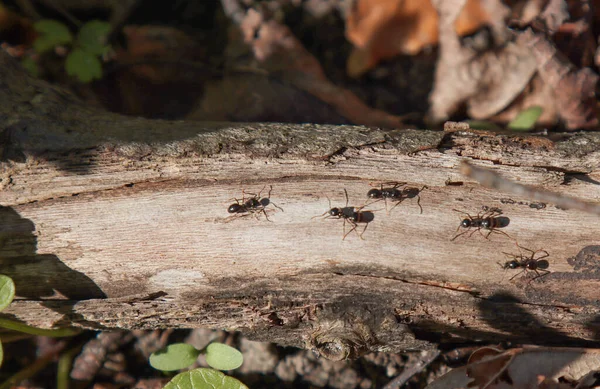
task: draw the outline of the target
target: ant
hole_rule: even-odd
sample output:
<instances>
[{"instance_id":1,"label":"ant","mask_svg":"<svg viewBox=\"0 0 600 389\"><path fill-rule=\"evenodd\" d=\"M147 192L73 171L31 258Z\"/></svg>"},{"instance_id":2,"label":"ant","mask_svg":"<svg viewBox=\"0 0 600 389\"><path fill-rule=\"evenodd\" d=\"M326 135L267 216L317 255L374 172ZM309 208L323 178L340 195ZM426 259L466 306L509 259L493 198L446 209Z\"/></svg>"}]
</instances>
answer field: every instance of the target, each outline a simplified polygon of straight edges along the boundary
<instances>
[{"instance_id":1,"label":"ant","mask_svg":"<svg viewBox=\"0 0 600 389\"><path fill-rule=\"evenodd\" d=\"M261 198L261 194L266 186L265 186L256 194L242 191L243 196L241 200L236 198L232 199L237 202L230 205L227 210L230 214L237 214L241 217L253 215L258 219L257 214L263 213L267 221L271 221L269 218L265 208L270 204L279 209L283 212L283 209L270 201L270 197L272 189L271 185L267 196ZM246 195L250 195L252 196L246 199Z\"/></svg>"},{"instance_id":2,"label":"ant","mask_svg":"<svg viewBox=\"0 0 600 389\"><path fill-rule=\"evenodd\" d=\"M348 206L349 201L346 189L344 189L346 204L344 207L332 207L330 199L328 198L330 209L322 214L314 217L312 219L325 216L325 219L332 218L345 220L343 226L344 230L343 241L354 230L360 238L364 240L363 235L367 228L369 223L373 220L373 214L369 211L361 211L366 206L356 207L352 207ZM365 223L365 227L361 233L357 232L358 223ZM346 231L346 221L353 227L347 232Z\"/></svg>"},{"instance_id":3,"label":"ant","mask_svg":"<svg viewBox=\"0 0 600 389\"><path fill-rule=\"evenodd\" d=\"M538 275L530 280L532 281L551 272L547 269L549 266L549 262L543 258L549 257L549 253L544 250L540 250L534 251L517 245L521 254L517 255L504 252L502 253L513 259L500 266L504 269L515 269L522 268L522 271L512 276L510 280L514 279L517 276L527 271L533 271ZM528 251L531 255L528 257L523 255L521 249ZM543 253L543 255L535 259L536 253ZM540 275L540 271L544 273Z\"/></svg>"},{"instance_id":4,"label":"ant","mask_svg":"<svg viewBox=\"0 0 600 389\"><path fill-rule=\"evenodd\" d=\"M512 239L508 234L498 229L507 225L498 217L503 212L498 208L490 208L486 206L482 206L483 213L479 213L474 217L463 211L453 209L453 211L461 213L466 216L458 226L456 231L458 232L461 227L467 230L463 232L459 233L450 240L453 241L460 236L465 234L474 228L469 235L470 238L475 232L478 232L487 239L489 239L490 234L494 232L503 234ZM489 232L484 236L480 229L488 230Z\"/></svg>"},{"instance_id":5,"label":"ant","mask_svg":"<svg viewBox=\"0 0 600 389\"><path fill-rule=\"evenodd\" d=\"M370 204L372 204L383 199L388 213L406 199L417 197L417 204L420 208L420 212L422 215L422 208L420 204L420 192L428 187L424 186L420 189L413 187L405 187L407 183L403 182L388 182L379 184L379 189L372 189L368 191L367 196L368 197L376 200ZM387 199L396 203L390 210L387 210ZM390 187L384 187L384 185L393 185ZM371 182L370 186L374 186Z\"/></svg>"}]
</instances>

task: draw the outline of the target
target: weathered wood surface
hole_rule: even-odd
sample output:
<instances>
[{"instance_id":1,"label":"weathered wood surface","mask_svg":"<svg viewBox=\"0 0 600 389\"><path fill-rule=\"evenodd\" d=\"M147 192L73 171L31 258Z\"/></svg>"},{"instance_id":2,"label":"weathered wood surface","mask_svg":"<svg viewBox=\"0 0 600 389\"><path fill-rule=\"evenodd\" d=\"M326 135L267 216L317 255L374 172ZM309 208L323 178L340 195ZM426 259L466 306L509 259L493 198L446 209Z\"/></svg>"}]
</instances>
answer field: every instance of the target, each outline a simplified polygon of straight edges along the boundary
<instances>
[{"instance_id":1,"label":"weathered wood surface","mask_svg":"<svg viewBox=\"0 0 600 389\"><path fill-rule=\"evenodd\" d=\"M457 167L464 158L517 181L597 202L600 197L600 134L572 134L557 140L474 132L394 131L344 126L170 122L121 117L82 105L69 95L25 76L13 60L0 52L0 129L2 136L0 171L0 272L14 277L19 298L1 314L41 327L72 325L93 328L213 327L244 331L255 338L291 345L313 347L334 359L366 351L429 347L422 340L438 342L459 339L515 340L543 344L573 344L597 339L600 326L600 223L597 216L547 205L539 210L530 201L483 188L460 174ZM371 181L406 181L413 187L429 186L421 195L422 215L414 199L407 200L388 214L377 210L361 241L354 233L342 241L342 220L312 219L329 209L328 196L334 206L344 206L343 188L348 191L351 206L364 205ZM501 234L464 236L451 242L461 217L453 208L476 214L482 206L500 207L511 223L503 230L527 248L548 250L551 274L532 282L498 266L508 259L502 252L518 253L514 241ZM261 217L231 218L226 209L232 198L272 185L271 201L284 209L269 212L270 222ZM382 202L369 208L381 210Z\"/></svg>"}]
</instances>

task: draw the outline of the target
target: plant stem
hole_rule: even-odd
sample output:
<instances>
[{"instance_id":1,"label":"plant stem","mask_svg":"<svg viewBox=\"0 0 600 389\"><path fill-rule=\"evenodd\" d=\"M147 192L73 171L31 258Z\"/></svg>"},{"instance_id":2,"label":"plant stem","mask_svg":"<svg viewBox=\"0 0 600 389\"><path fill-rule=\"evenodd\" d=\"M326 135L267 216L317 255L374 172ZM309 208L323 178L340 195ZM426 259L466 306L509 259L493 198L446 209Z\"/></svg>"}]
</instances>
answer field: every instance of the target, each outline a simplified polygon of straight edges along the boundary
<instances>
[{"instance_id":1,"label":"plant stem","mask_svg":"<svg viewBox=\"0 0 600 389\"><path fill-rule=\"evenodd\" d=\"M53 337L63 337L72 336L77 334L81 332L81 329L71 328L47 329L36 328L10 319L0 318L0 326L8 329L25 333L33 335Z\"/></svg>"}]
</instances>

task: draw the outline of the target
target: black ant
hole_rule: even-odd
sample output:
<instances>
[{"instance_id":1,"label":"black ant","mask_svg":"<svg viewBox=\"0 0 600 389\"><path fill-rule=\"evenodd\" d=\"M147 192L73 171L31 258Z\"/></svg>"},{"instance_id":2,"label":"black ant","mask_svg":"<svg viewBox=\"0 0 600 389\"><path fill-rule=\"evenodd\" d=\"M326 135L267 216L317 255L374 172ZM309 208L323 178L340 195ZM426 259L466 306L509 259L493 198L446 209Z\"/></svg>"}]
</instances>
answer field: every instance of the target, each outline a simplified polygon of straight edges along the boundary
<instances>
[{"instance_id":1,"label":"black ant","mask_svg":"<svg viewBox=\"0 0 600 389\"><path fill-rule=\"evenodd\" d=\"M462 220L456 230L458 232L461 227L467 230L463 232L459 233L450 240L453 241L460 236L466 234L472 229L474 229L469 235L470 238L475 232L478 232L487 239L489 239L490 234L494 232L503 234L512 239L508 234L498 229L507 225L507 222L498 216L502 215L502 211L498 208L491 208L484 206L482 207L483 213L479 213L474 217L463 211L453 209L453 211L461 213L468 216ZM481 231L482 229L490 231L484 236Z\"/></svg>"},{"instance_id":2,"label":"black ant","mask_svg":"<svg viewBox=\"0 0 600 389\"><path fill-rule=\"evenodd\" d=\"M388 213L405 200L409 198L417 198L417 204L420 208L420 212L422 215L422 208L420 204L420 192L428 187L424 185L421 189L413 187L406 187L406 182L387 182L379 185L379 189L372 189L367 192L367 197L377 200L371 203L372 204L383 199L387 210L387 201L388 199L396 204L388 211ZM384 187L384 185L393 185L390 187ZM375 185L371 184L369 185L373 186Z\"/></svg>"},{"instance_id":3,"label":"black ant","mask_svg":"<svg viewBox=\"0 0 600 389\"><path fill-rule=\"evenodd\" d=\"M330 209L322 214L314 217L313 218L325 216L325 219L332 218L344 220L344 231L343 240L354 230L360 238L364 240L363 235L367 228L369 223L373 220L373 215L371 211L361 211L366 206L358 207L352 207L348 206L349 201L346 189L344 189L346 204L344 207L332 207L330 199L328 198ZM366 223L363 231L359 234L357 230L358 223ZM346 222L353 226L347 233L346 231Z\"/></svg>"},{"instance_id":4,"label":"black ant","mask_svg":"<svg viewBox=\"0 0 600 389\"><path fill-rule=\"evenodd\" d=\"M233 214L237 214L241 217L246 216L253 215L258 219L257 214L263 213L268 221L272 221L268 217L268 215L265 209L269 204L271 204L282 211L283 209L270 201L270 197L272 189L271 185L267 196L261 198L260 195L265 188L264 186L257 194L242 191L243 196L241 200L236 198L232 199L237 202L230 205L227 211ZM246 195L250 195L252 196L246 199Z\"/></svg>"},{"instance_id":5,"label":"black ant","mask_svg":"<svg viewBox=\"0 0 600 389\"><path fill-rule=\"evenodd\" d=\"M547 269L549 266L549 262L543 258L550 256L548 252L544 250L540 250L534 251L517 245L521 254L516 255L504 252L504 254L513 259L500 266L504 269L515 269L522 268L522 271L512 276L510 280L514 279L517 276L527 271L533 271L538 275L530 280L532 281L551 272ZM523 255L521 249L528 251L531 255L528 257ZM543 253L543 255L535 259L536 253ZM540 275L540 271L544 273Z\"/></svg>"}]
</instances>

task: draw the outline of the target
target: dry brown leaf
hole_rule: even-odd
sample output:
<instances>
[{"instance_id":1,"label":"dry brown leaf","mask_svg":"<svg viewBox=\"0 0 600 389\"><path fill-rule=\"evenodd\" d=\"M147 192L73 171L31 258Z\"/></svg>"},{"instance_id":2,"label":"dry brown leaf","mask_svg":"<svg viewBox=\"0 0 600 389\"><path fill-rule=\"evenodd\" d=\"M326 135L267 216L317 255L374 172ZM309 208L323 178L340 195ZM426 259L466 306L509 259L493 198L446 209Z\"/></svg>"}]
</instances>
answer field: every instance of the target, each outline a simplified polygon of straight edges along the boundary
<instances>
[{"instance_id":1,"label":"dry brown leaf","mask_svg":"<svg viewBox=\"0 0 600 389\"><path fill-rule=\"evenodd\" d=\"M346 37L355 47L347 62L347 71L350 76L357 77L377 64L380 60L394 57L401 54L414 55L426 47L438 43L438 14L429 0L358 0L348 16L346 23ZM455 27L456 32L460 35L470 34L489 22L490 18L479 0L468 0L466 5L456 20Z\"/></svg>"},{"instance_id":2,"label":"dry brown leaf","mask_svg":"<svg viewBox=\"0 0 600 389\"><path fill-rule=\"evenodd\" d=\"M534 32L530 29L519 34L518 41L529 48L537 62L538 74L554 91L553 95L560 115L568 129L575 129L596 128L599 123L598 119L597 104L595 96L595 87L599 77L591 68L576 69L556 48L543 34Z\"/></svg>"},{"instance_id":3,"label":"dry brown leaf","mask_svg":"<svg viewBox=\"0 0 600 389\"><path fill-rule=\"evenodd\" d=\"M504 109L521 93L536 71L536 62L528 47L524 43L508 42L501 46L483 53L479 53L462 45L453 27L454 21L466 0L452 1L441 1L434 1L440 15L440 54L437 65L434 88L430 96L430 107L427 119L434 124L444 121L465 103L470 116L477 119L486 119ZM482 1L492 18L490 22L495 42L504 42L506 30L504 20L510 11L497 0Z\"/></svg>"},{"instance_id":4,"label":"dry brown leaf","mask_svg":"<svg viewBox=\"0 0 600 389\"><path fill-rule=\"evenodd\" d=\"M562 388L554 384L560 381L565 382L578 382L592 371L600 368L600 349L527 347L510 350L491 358L484 358L479 361L451 371L429 385L426 389L459 388L497 389L502 388L510 389L536 388L540 385L546 388Z\"/></svg>"}]
</instances>

